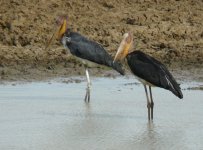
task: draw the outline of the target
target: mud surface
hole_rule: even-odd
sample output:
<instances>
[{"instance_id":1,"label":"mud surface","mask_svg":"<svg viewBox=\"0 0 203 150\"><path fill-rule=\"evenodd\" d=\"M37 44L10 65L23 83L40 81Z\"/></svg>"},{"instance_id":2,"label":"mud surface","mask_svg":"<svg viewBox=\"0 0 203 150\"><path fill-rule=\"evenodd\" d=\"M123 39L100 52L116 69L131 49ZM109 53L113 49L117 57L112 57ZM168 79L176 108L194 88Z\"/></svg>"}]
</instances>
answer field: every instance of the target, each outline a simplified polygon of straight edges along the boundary
<instances>
[{"instance_id":1,"label":"mud surface","mask_svg":"<svg viewBox=\"0 0 203 150\"><path fill-rule=\"evenodd\" d=\"M51 45L49 49L44 50L45 44L52 34L56 17L61 14L67 14L69 17L69 27L78 32L100 43L101 43L113 56L122 38L123 32L132 31L134 35L135 47L144 51L153 56L172 68L180 68L177 70L186 70L196 68L203 68L203 1L197 0L173 1L164 0L160 1L156 0L152 1L145 0L137 1L130 1L126 0L120 1L116 0L106 1L91 1L71 0L67 1L53 0L48 1L44 0L0 0L0 74L2 80L13 80L26 79L24 80L47 78L45 77L76 75L83 74L84 70L81 63L75 60L68 51L64 50L60 43L56 41ZM95 68L92 74L100 74L104 68Z\"/></svg>"}]
</instances>

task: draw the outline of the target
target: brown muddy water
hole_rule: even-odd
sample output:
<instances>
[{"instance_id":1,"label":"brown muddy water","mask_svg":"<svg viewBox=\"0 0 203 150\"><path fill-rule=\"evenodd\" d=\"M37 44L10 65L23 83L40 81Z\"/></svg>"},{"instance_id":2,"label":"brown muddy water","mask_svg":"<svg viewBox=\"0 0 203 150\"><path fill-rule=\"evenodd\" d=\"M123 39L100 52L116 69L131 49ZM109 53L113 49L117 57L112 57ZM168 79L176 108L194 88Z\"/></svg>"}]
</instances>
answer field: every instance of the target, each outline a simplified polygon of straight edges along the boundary
<instances>
[{"instance_id":1,"label":"brown muddy water","mask_svg":"<svg viewBox=\"0 0 203 150\"><path fill-rule=\"evenodd\" d=\"M155 104L154 117L154 121L149 123L147 119L147 113L146 100L143 85L137 84L137 80L133 77L103 78L92 78L91 104L85 104L83 100L85 93L86 82L82 78L78 77L73 80L77 82L69 82L69 79L59 79L51 81L19 84L8 84L0 85L0 149L3 150L131 150L135 149L150 150L168 150L172 149L185 150L203 150L203 90L188 90L188 87L197 87L203 83L187 82L182 83L184 99L180 100L170 92L159 88L153 88L153 92ZM78 82L81 78L83 82Z\"/></svg>"}]
</instances>

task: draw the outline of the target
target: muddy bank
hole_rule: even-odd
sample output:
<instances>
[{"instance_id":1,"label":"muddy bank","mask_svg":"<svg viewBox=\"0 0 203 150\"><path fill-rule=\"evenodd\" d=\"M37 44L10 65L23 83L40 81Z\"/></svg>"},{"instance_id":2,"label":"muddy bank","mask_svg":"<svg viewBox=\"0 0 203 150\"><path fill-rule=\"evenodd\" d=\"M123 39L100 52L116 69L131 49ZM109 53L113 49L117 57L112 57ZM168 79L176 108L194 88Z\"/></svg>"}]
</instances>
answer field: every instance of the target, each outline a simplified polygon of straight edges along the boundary
<instances>
[{"instance_id":1,"label":"muddy bank","mask_svg":"<svg viewBox=\"0 0 203 150\"><path fill-rule=\"evenodd\" d=\"M42 67L33 68L29 66L23 66L25 65L21 66L16 67L18 68L12 67L6 67L0 68L1 76L0 84L4 84L4 83L20 81L23 82L42 81L46 80L48 81L57 78L65 78L69 77L69 80L63 82L66 82L64 83L80 82L85 80L86 83L85 73L85 69L82 64L81 66L75 65L76 66L71 68L69 67L65 67L60 65L56 65L52 68ZM170 72L172 73L178 82L178 83L187 82L191 82L195 81L199 82L203 82L203 68L197 65L196 66L178 67L172 68L174 67L169 67ZM121 76L120 74L115 71L103 66L97 66L99 67L91 68L89 70L90 76L91 78L96 77L106 77L115 78ZM128 70L125 69L127 77L132 78L132 73ZM72 80L72 77L74 77L77 76L82 77L79 81L75 80Z\"/></svg>"},{"instance_id":2,"label":"muddy bank","mask_svg":"<svg viewBox=\"0 0 203 150\"><path fill-rule=\"evenodd\" d=\"M65 76L78 75L83 74L84 70L81 63L75 60L68 51L64 50L60 43L56 41L46 50L44 50L45 44L52 34L56 16L60 14L67 14L69 17L69 27L78 32L103 45L108 50L111 55L114 55L123 34L129 30L133 32L136 49L140 49L157 58L172 69L181 70L186 70L185 75L193 71L192 68L203 68L203 7L203 2L198 0L176 1L169 1L165 0L161 1L130 1L126 0L122 1L113 0L109 2L107 1L88 1L73 0L67 1L53 0L49 1L27 0L10 0L0 2L0 68L1 80L14 80L23 79L28 80L35 79L39 80L46 77ZM93 74L99 74L103 73L103 67L98 69L93 69ZM199 76L199 74L191 75L189 76ZM109 75L109 69L105 69ZM182 71L179 73L184 74Z\"/></svg>"}]
</instances>

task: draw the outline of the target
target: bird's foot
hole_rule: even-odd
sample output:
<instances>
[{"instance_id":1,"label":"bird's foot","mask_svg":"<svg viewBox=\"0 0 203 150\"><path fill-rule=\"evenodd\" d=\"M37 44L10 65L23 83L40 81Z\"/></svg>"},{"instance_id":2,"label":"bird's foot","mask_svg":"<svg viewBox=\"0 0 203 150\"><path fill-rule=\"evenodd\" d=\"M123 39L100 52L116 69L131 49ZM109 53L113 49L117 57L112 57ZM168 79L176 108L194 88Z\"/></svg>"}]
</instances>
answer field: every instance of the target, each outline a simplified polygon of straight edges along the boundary
<instances>
[{"instance_id":1,"label":"bird's foot","mask_svg":"<svg viewBox=\"0 0 203 150\"><path fill-rule=\"evenodd\" d=\"M89 85L86 89L85 102L88 102L89 104L90 98L90 88Z\"/></svg>"},{"instance_id":2,"label":"bird's foot","mask_svg":"<svg viewBox=\"0 0 203 150\"><path fill-rule=\"evenodd\" d=\"M151 120L153 120L153 113L154 103L152 101L150 105L151 111Z\"/></svg>"},{"instance_id":3,"label":"bird's foot","mask_svg":"<svg viewBox=\"0 0 203 150\"><path fill-rule=\"evenodd\" d=\"M148 115L148 120L150 120L150 103L147 103Z\"/></svg>"}]
</instances>

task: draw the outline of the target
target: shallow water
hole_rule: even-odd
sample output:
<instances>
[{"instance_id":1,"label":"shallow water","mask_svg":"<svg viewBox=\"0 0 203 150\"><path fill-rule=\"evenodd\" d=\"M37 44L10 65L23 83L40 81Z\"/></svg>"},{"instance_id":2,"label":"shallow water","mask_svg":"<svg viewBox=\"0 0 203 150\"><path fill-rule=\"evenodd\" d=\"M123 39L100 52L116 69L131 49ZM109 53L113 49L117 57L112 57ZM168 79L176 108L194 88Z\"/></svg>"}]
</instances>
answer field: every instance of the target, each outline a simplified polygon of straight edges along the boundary
<instances>
[{"instance_id":1,"label":"shallow water","mask_svg":"<svg viewBox=\"0 0 203 150\"><path fill-rule=\"evenodd\" d=\"M76 83L72 83L66 84L58 81L29 83L25 84L9 85L0 85L0 149L3 150L130 150L134 149L151 150L166 150L170 149L187 150L198 150L203 149L203 91L199 90L183 90L184 99L180 100L170 92L159 88L153 88L153 93L155 105L154 112L154 121L149 123L147 119L147 113L146 100L143 86L134 82L138 81L132 77L128 78L119 77L114 79L110 78L93 78L92 83L91 100L90 104L84 104L84 100L86 82ZM195 86L203 83L183 83L181 88L186 88L189 86Z\"/></svg>"}]
</instances>

